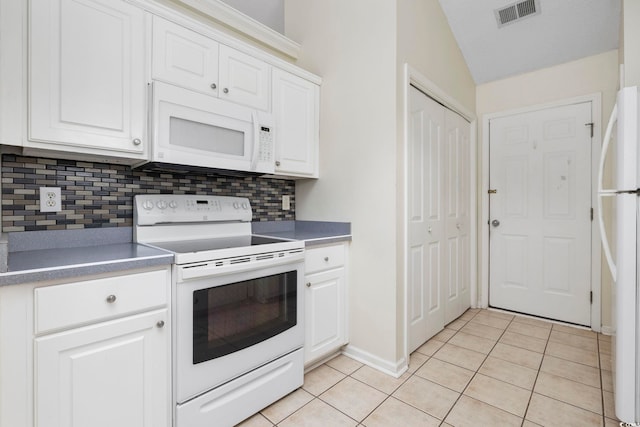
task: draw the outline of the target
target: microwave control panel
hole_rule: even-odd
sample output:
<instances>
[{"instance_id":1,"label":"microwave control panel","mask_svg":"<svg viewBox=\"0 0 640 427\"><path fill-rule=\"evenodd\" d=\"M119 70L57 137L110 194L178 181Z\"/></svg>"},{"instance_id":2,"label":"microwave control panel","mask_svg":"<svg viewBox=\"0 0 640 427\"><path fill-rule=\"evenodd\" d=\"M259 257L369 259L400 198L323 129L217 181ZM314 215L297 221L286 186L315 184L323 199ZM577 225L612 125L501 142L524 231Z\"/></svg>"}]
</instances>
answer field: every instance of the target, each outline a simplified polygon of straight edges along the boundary
<instances>
[{"instance_id":1,"label":"microwave control panel","mask_svg":"<svg viewBox=\"0 0 640 427\"><path fill-rule=\"evenodd\" d=\"M263 162L269 162L269 163L273 161L273 135L270 128L265 126L261 126L259 134L259 148L258 161Z\"/></svg>"}]
</instances>

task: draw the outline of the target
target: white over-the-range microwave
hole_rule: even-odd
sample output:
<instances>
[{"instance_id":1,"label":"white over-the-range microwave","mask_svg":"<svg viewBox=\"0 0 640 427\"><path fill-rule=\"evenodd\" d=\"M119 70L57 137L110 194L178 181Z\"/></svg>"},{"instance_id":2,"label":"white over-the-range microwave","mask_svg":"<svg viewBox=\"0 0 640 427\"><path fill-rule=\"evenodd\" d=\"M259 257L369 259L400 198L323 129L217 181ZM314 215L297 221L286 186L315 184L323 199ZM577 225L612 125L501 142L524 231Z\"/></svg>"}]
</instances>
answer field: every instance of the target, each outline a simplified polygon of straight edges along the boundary
<instances>
[{"instance_id":1,"label":"white over-the-range microwave","mask_svg":"<svg viewBox=\"0 0 640 427\"><path fill-rule=\"evenodd\" d=\"M149 162L136 166L144 170L164 170L173 172L198 171L206 172L270 174L274 172L274 150L273 131L274 121L271 114L193 91L157 81L152 84L151 124L152 140Z\"/></svg>"}]
</instances>

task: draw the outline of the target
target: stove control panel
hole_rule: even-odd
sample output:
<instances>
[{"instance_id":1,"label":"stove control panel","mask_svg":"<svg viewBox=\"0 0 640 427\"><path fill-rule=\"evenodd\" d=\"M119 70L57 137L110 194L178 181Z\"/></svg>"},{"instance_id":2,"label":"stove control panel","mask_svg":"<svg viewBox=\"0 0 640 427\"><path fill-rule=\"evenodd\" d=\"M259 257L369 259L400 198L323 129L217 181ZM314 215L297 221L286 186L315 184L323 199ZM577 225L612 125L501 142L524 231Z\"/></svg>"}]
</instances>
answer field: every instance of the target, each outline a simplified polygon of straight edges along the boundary
<instances>
[{"instance_id":1,"label":"stove control panel","mask_svg":"<svg viewBox=\"0 0 640 427\"><path fill-rule=\"evenodd\" d=\"M252 220L252 210L248 198L223 196L179 195L167 195L152 194L148 195L135 195L134 200L134 225L151 225L162 223L207 222L221 222L225 221L248 222Z\"/></svg>"}]
</instances>

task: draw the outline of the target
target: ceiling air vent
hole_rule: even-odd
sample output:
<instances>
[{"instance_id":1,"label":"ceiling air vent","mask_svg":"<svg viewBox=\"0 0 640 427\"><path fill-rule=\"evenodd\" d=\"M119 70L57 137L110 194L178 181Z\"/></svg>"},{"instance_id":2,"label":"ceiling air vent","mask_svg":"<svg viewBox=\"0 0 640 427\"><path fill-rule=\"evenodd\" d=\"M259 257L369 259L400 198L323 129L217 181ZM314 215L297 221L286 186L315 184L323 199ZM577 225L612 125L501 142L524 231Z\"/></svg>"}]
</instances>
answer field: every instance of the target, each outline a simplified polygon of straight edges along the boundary
<instances>
[{"instance_id":1,"label":"ceiling air vent","mask_svg":"<svg viewBox=\"0 0 640 427\"><path fill-rule=\"evenodd\" d=\"M499 29L504 26L521 20L526 17L530 17L540 13L540 9L539 0L525 0L520 2L514 3L505 7L495 10L495 14Z\"/></svg>"}]
</instances>

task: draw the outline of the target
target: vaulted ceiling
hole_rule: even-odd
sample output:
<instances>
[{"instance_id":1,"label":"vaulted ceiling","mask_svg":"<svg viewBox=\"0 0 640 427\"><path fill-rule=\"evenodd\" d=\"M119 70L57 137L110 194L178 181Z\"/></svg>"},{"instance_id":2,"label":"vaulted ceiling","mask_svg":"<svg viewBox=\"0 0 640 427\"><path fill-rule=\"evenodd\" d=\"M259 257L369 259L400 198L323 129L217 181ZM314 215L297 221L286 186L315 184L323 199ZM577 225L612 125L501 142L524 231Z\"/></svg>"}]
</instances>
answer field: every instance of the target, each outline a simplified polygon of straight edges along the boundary
<instances>
[{"instance_id":1,"label":"vaulted ceiling","mask_svg":"<svg viewBox=\"0 0 640 427\"><path fill-rule=\"evenodd\" d=\"M475 82L480 84L578 59L618 48L621 0L439 0ZM499 27L495 11L512 5L523 3L520 8L531 6L535 1L537 12ZM504 12L502 17L518 17L510 14L514 9Z\"/></svg>"}]
</instances>

